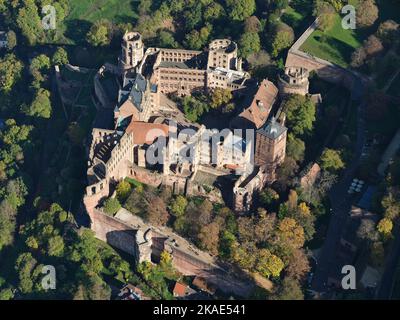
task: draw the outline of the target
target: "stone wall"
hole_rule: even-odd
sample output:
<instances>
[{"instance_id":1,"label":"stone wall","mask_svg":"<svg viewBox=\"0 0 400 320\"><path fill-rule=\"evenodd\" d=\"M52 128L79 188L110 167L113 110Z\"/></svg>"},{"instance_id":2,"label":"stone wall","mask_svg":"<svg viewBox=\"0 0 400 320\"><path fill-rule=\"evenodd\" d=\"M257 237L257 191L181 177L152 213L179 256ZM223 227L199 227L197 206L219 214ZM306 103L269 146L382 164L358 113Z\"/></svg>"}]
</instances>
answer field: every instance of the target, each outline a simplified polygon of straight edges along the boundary
<instances>
[{"instance_id":1,"label":"stone wall","mask_svg":"<svg viewBox=\"0 0 400 320\"><path fill-rule=\"evenodd\" d=\"M122 222L118 220L103 213L96 209L95 208L90 216L91 220L91 229L94 231L97 238L123 251L136 257L138 253L136 243L136 231Z\"/></svg>"},{"instance_id":2,"label":"stone wall","mask_svg":"<svg viewBox=\"0 0 400 320\"><path fill-rule=\"evenodd\" d=\"M244 297L248 297L254 289L254 285L251 279L244 279L227 271L216 265L207 253L200 251L196 248L192 250L197 253L198 257L192 254L187 253L175 246L175 239L179 241L187 241L175 234L171 234L165 235L159 230L141 223L138 230L124 222L109 216L94 208L90 213L91 223L91 228L95 233L97 238L135 257L137 261L150 261L150 253L152 261L159 261L161 252L165 250L172 255L173 266L181 273L185 275L196 276L201 276L224 292L233 294ZM137 243L143 238L143 234L147 234L147 243ZM142 234L138 237L138 233Z\"/></svg>"}]
</instances>

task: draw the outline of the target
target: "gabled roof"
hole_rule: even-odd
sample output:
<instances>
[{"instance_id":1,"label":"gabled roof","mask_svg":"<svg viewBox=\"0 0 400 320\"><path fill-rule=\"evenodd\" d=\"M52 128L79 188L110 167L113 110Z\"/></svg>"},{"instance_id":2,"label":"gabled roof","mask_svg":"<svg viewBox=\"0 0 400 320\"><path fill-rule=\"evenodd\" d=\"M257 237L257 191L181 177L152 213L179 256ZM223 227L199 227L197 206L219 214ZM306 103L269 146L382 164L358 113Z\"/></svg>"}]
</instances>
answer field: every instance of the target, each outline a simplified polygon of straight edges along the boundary
<instances>
[{"instance_id":1,"label":"gabled roof","mask_svg":"<svg viewBox=\"0 0 400 320\"><path fill-rule=\"evenodd\" d=\"M142 105L143 97L147 89L147 81L141 74L137 73L134 78L124 78L123 88L119 91L118 100L118 105L115 109L119 109L128 99L132 102L133 106L137 108L140 111L142 111Z\"/></svg>"},{"instance_id":2,"label":"gabled roof","mask_svg":"<svg viewBox=\"0 0 400 320\"><path fill-rule=\"evenodd\" d=\"M273 83L266 79L264 79L259 86L257 91L252 100L250 104L239 116L246 119L250 121L254 124L257 129L263 125L267 119L278 94L278 89Z\"/></svg>"}]
</instances>

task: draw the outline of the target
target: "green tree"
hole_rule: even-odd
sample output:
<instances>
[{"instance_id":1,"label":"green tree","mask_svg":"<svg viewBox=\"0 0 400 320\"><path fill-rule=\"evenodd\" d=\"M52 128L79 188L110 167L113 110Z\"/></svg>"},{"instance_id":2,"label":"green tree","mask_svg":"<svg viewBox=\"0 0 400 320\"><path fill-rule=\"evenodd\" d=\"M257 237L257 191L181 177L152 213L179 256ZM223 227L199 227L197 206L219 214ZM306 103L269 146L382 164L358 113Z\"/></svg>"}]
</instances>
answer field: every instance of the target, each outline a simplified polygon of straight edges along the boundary
<instances>
[{"instance_id":1,"label":"green tree","mask_svg":"<svg viewBox=\"0 0 400 320\"><path fill-rule=\"evenodd\" d=\"M212 94L211 101L211 107L214 108L218 108L232 100L232 94L230 90L221 88L215 88Z\"/></svg>"},{"instance_id":2,"label":"green tree","mask_svg":"<svg viewBox=\"0 0 400 320\"><path fill-rule=\"evenodd\" d=\"M239 48L241 55L245 58L247 58L250 54L257 53L261 50L260 38L258 34L259 33L251 32L247 32L243 34L242 35L239 41Z\"/></svg>"},{"instance_id":3,"label":"green tree","mask_svg":"<svg viewBox=\"0 0 400 320\"><path fill-rule=\"evenodd\" d=\"M17 25L21 31L22 34L26 39L29 45L34 45L41 42L45 39L45 35L40 16L39 15L39 10L34 0L23 0L17 14L16 21Z\"/></svg>"},{"instance_id":4,"label":"green tree","mask_svg":"<svg viewBox=\"0 0 400 320\"><path fill-rule=\"evenodd\" d=\"M22 62L19 61L14 54L5 54L4 58L0 59L0 90L6 93L10 92L16 82L20 79L23 66Z\"/></svg>"},{"instance_id":5,"label":"green tree","mask_svg":"<svg viewBox=\"0 0 400 320\"><path fill-rule=\"evenodd\" d=\"M68 54L66 50L64 48L60 47L55 51L55 52L52 58L52 63L55 65L64 65L69 63Z\"/></svg>"},{"instance_id":6,"label":"green tree","mask_svg":"<svg viewBox=\"0 0 400 320\"><path fill-rule=\"evenodd\" d=\"M14 31L11 30L7 32L7 48L10 52L11 51L16 47L17 43L17 37Z\"/></svg>"},{"instance_id":7,"label":"green tree","mask_svg":"<svg viewBox=\"0 0 400 320\"><path fill-rule=\"evenodd\" d=\"M27 115L36 117L40 118L49 119L51 116L52 112L52 108L50 98L50 93L49 91L42 88L40 88L36 93L33 101L29 107L25 106L22 107L22 111Z\"/></svg>"},{"instance_id":8,"label":"green tree","mask_svg":"<svg viewBox=\"0 0 400 320\"><path fill-rule=\"evenodd\" d=\"M171 212L177 217L180 217L184 215L188 203L187 199L183 196L182 195L178 195L175 199L172 200L170 207Z\"/></svg>"},{"instance_id":9,"label":"green tree","mask_svg":"<svg viewBox=\"0 0 400 320\"><path fill-rule=\"evenodd\" d=\"M231 19L237 21L243 21L254 13L256 9L256 5L255 0L227 0L225 1L228 14Z\"/></svg>"},{"instance_id":10,"label":"green tree","mask_svg":"<svg viewBox=\"0 0 400 320\"><path fill-rule=\"evenodd\" d=\"M87 41L93 46L105 46L110 44L111 40L111 24L108 20L104 19L103 19L96 21L91 27L87 35Z\"/></svg>"},{"instance_id":11,"label":"green tree","mask_svg":"<svg viewBox=\"0 0 400 320\"><path fill-rule=\"evenodd\" d=\"M320 158L321 166L322 169L330 171L336 171L341 169L344 168L344 162L343 162L339 151L331 149L325 149L322 154Z\"/></svg>"},{"instance_id":12,"label":"green tree","mask_svg":"<svg viewBox=\"0 0 400 320\"><path fill-rule=\"evenodd\" d=\"M57 235L58 236L51 237L48 242L48 248L47 246L48 252L48 254L51 256L59 257L63 256L64 250L64 242L62 237Z\"/></svg>"},{"instance_id":13,"label":"green tree","mask_svg":"<svg viewBox=\"0 0 400 320\"><path fill-rule=\"evenodd\" d=\"M315 115L316 111L315 104L307 97L299 95L292 95L283 103L283 109L287 116L287 124L289 128L293 133L296 136L305 134L309 134L313 128L313 124L316 118Z\"/></svg>"},{"instance_id":14,"label":"green tree","mask_svg":"<svg viewBox=\"0 0 400 320\"><path fill-rule=\"evenodd\" d=\"M131 185L128 181L124 180L122 180L122 181L118 183L116 190L117 194L117 197L120 202L124 202L128 197L130 194L132 190L132 186Z\"/></svg>"},{"instance_id":15,"label":"green tree","mask_svg":"<svg viewBox=\"0 0 400 320\"><path fill-rule=\"evenodd\" d=\"M7 288L5 289L1 289L0 292L0 301L3 300L11 300L14 296L13 292L11 288Z\"/></svg>"},{"instance_id":16,"label":"green tree","mask_svg":"<svg viewBox=\"0 0 400 320\"><path fill-rule=\"evenodd\" d=\"M289 133L288 135L286 151L288 156L292 157L295 161L302 162L304 158L305 150L305 143L301 139L296 137L293 133Z\"/></svg>"},{"instance_id":17,"label":"green tree","mask_svg":"<svg viewBox=\"0 0 400 320\"><path fill-rule=\"evenodd\" d=\"M274 28L274 31L272 37L272 51L271 53L273 57L277 57L281 51L288 48L293 44L294 40L294 32L292 28L286 24L281 22L282 23L277 23Z\"/></svg>"},{"instance_id":18,"label":"green tree","mask_svg":"<svg viewBox=\"0 0 400 320\"><path fill-rule=\"evenodd\" d=\"M121 207L121 205L117 198L109 198L105 201L104 206L104 212L110 215L114 215Z\"/></svg>"},{"instance_id":19,"label":"green tree","mask_svg":"<svg viewBox=\"0 0 400 320\"><path fill-rule=\"evenodd\" d=\"M271 276L274 277L278 277L283 269L284 268L284 264L283 262L280 258L273 254L267 249L261 249L260 251L259 249L256 265L256 270L262 274L264 276L268 278Z\"/></svg>"},{"instance_id":20,"label":"green tree","mask_svg":"<svg viewBox=\"0 0 400 320\"><path fill-rule=\"evenodd\" d=\"M165 48L178 48L179 44L175 40L173 35L171 32L163 30L161 30L158 35L158 36L160 47Z\"/></svg>"}]
</instances>

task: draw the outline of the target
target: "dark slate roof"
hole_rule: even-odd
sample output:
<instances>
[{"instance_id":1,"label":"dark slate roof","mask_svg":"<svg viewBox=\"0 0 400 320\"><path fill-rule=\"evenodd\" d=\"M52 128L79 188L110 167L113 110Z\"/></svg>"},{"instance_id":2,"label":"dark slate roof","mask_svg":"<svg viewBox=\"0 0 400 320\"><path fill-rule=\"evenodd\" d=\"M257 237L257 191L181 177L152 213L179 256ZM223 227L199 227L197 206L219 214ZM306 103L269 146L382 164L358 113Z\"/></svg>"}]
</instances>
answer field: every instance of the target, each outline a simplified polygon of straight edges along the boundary
<instances>
[{"instance_id":1,"label":"dark slate roof","mask_svg":"<svg viewBox=\"0 0 400 320\"><path fill-rule=\"evenodd\" d=\"M132 102L136 108L140 111L142 111L141 105L143 98L143 96L147 88L147 81L142 75L137 73L134 79L124 79L124 87L119 93L119 97L118 106L121 106L127 99L131 99Z\"/></svg>"},{"instance_id":2,"label":"dark slate roof","mask_svg":"<svg viewBox=\"0 0 400 320\"><path fill-rule=\"evenodd\" d=\"M287 128L276 121L277 120L273 117L272 119L265 124L259 129L257 131L258 133L266 136L270 139L276 139L281 136L285 131L286 133Z\"/></svg>"}]
</instances>

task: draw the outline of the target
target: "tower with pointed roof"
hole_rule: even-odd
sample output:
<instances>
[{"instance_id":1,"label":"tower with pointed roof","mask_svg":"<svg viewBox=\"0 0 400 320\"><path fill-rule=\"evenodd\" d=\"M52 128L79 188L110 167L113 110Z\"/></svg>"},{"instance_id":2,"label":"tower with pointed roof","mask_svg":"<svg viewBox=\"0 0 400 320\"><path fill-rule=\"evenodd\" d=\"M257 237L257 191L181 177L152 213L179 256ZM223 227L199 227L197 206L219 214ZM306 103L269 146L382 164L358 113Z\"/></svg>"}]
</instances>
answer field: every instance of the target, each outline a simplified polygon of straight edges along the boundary
<instances>
[{"instance_id":1,"label":"tower with pointed roof","mask_svg":"<svg viewBox=\"0 0 400 320\"><path fill-rule=\"evenodd\" d=\"M287 128L282 124L276 121L275 117L271 117L273 118L265 124L261 128L256 131L256 142L255 155L254 159L256 165L261 167L266 171L273 175L277 166L281 164L284 160L285 156L287 133Z\"/></svg>"}]
</instances>

